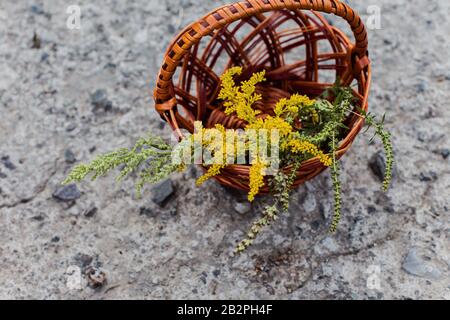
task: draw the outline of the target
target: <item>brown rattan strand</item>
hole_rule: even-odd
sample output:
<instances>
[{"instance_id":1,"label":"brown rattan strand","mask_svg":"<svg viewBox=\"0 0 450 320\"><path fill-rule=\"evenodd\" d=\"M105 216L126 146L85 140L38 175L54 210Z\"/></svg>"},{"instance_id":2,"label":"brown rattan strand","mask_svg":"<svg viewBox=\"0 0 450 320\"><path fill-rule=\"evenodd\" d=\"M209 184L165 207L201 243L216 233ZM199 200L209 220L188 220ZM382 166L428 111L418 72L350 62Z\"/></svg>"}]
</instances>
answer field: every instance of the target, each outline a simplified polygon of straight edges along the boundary
<instances>
[{"instance_id":1,"label":"brown rattan strand","mask_svg":"<svg viewBox=\"0 0 450 320\"><path fill-rule=\"evenodd\" d=\"M243 128L246 124L234 115L228 116L223 112L222 102L217 99L220 88L220 75L231 66L241 66L243 71L236 81L248 79L254 72L266 70L266 81L256 87L263 98L254 107L269 115L277 101L294 93L305 94L312 98L317 97L333 84L338 77L343 85L357 85L354 93L358 100L357 106L367 111L371 74L367 48L368 44L367 33L361 18L346 4L336 0L248 0L220 7L184 29L170 44L161 67L154 92L156 109L164 120L170 124L179 137L183 137L182 130L193 132L193 121L202 121L204 126L211 127L218 123L222 124L227 128ZM249 166L229 165L216 178L221 184L248 191ZM349 148L363 125L364 120L354 113L346 122L349 129L339 147L338 156L342 156ZM298 171L295 186L311 179L326 169L318 159L314 158L304 162ZM355 40L354 45L342 31L331 25L319 12L334 14L346 20L351 27ZM266 185L262 192L269 191ZM328 79L331 72L333 79Z\"/></svg>"}]
</instances>

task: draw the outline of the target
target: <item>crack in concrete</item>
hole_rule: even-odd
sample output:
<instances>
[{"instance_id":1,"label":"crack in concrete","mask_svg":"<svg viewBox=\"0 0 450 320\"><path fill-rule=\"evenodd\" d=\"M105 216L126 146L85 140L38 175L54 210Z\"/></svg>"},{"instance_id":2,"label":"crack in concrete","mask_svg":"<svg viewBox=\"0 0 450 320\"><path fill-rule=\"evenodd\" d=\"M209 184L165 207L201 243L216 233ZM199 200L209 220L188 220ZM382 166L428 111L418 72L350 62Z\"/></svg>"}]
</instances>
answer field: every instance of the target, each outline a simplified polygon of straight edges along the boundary
<instances>
[{"instance_id":1,"label":"crack in concrete","mask_svg":"<svg viewBox=\"0 0 450 320\"><path fill-rule=\"evenodd\" d=\"M0 205L0 209L4 209L5 208L9 209L14 208L20 205L26 204L31 202L43 192L45 191L50 180L53 178L57 171L57 163L59 159L56 159L52 170L48 178L42 183L38 185L39 187L35 193L29 197L16 201L16 202L4 204Z\"/></svg>"}]
</instances>

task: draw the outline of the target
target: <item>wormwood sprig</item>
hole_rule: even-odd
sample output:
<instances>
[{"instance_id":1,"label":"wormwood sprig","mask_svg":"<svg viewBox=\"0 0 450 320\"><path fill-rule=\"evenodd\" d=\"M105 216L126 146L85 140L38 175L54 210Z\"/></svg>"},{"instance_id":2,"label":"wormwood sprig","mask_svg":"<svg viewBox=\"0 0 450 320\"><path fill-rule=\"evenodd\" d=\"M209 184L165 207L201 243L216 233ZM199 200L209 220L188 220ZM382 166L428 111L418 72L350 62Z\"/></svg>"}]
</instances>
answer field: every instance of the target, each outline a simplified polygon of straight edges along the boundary
<instances>
[{"instance_id":1,"label":"wormwood sprig","mask_svg":"<svg viewBox=\"0 0 450 320\"><path fill-rule=\"evenodd\" d=\"M253 243L256 238L264 228L269 226L279 218L279 214L288 211L289 207L291 188L295 180L296 174L301 165L301 161L296 161L292 167L291 172L288 176L283 171L278 171L271 180L270 183L272 194L274 198L274 203L265 207L263 212L263 216L255 221L247 233L247 237L238 244L235 250L235 254L240 254L247 250Z\"/></svg>"},{"instance_id":2,"label":"wormwood sprig","mask_svg":"<svg viewBox=\"0 0 450 320\"><path fill-rule=\"evenodd\" d=\"M379 123L373 115L362 110L361 112L368 126L368 128L373 127L375 130L375 134L370 141L372 141L375 136L379 137L381 141L385 151L386 161L386 168L382 188L385 193L388 189L392 179L392 173L394 161L393 148L391 139L391 135L384 127L385 115L383 115L382 119Z\"/></svg>"},{"instance_id":3,"label":"wormwood sprig","mask_svg":"<svg viewBox=\"0 0 450 320\"><path fill-rule=\"evenodd\" d=\"M114 169L123 166L119 174L116 179L119 182L129 175L134 172L139 172L139 178L136 184L136 191L139 197L141 194L142 188L145 183L155 183L165 178L177 170L180 166L171 163L173 147L166 143L159 137L149 134L147 138L140 138L132 149L123 148L99 156L90 163L77 165L63 182L63 184L67 184L84 180L87 176L92 175L91 180L95 180L100 177L104 176Z\"/></svg>"},{"instance_id":4,"label":"wormwood sprig","mask_svg":"<svg viewBox=\"0 0 450 320\"><path fill-rule=\"evenodd\" d=\"M335 233L341 218L341 185L339 177L340 171L339 163L336 158L336 153L337 149L336 144L336 137L335 132L332 135L331 147L332 149L332 160L331 171L332 181L334 192L334 214L331 225L330 230L331 233Z\"/></svg>"}]
</instances>

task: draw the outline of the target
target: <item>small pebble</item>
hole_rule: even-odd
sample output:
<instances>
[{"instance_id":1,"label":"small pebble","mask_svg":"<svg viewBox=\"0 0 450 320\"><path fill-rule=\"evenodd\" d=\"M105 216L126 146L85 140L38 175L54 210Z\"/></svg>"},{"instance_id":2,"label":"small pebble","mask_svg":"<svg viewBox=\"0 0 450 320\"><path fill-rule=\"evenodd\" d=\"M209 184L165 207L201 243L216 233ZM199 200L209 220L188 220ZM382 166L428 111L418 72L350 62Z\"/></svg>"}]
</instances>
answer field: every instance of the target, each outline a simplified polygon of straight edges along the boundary
<instances>
[{"instance_id":1,"label":"small pebble","mask_svg":"<svg viewBox=\"0 0 450 320\"><path fill-rule=\"evenodd\" d=\"M175 27L171 24L169 24L168 27L168 32L172 34L174 34L176 31Z\"/></svg>"},{"instance_id":2,"label":"small pebble","mask_svg":"<svg viewBox=\"0 0 450 320\"><path fill-rule=\"evenodd\" d=\"M16 167L11 161L9 156L3 156L1 159L1 161L6 168L10 170L15 170L16 168Z\"/></svg>"},{"instance_id":3,"label":"small pebble","mask_svg":"<svg viewBox=\"0 0 450 320\"><path fill-rule=\"evenodd\" d=\"M247 213L250 212L251 208L251 204L250 203L246 201L247 202L235 202L233 208L234 206L234 209L237 213L242 214L242 215Z\"/></svg>"},{"instance_id":4,"label":"small pebble","mask_svg":"<svg viewBox=\"0 0 450 320\"><path fill-rule=\"evenodd\" d=\"M416 89L418 93L423 93L427 91L428 89L428 84L425 80L421 80L416 86Z\"/></svg>"},{"instance_id":5,"label":"small pebble","mask_svg":"<svg viewBox=\"0 0 450 320\"><path fill-rule=\"evenodd\" d=\"M157 212L154 212L154 211L150 209L145 207L141 207L140 210L139 214L142 215L144 215L150 217L155 217L157 214Z\"/></svg>"},{"instance_id":6,"label":"small pebble","mask_svg":"<svg viewBox=\"0 0 450 320\"><path fill-rule=\"evenodd\" d=\"M39 36L35 33L34 34L32 40L32 44L31 48L34 49L40 49L41 47L41 40Z\"/></svg>"},{"instance_id":7,"label":"small pebble","mask_svg":"<svg viewBox=\"0 0 450 320\"><path fill-rule=\"evenodd\" d=\"M70 132L76 129L77 125L74 123L70 123L66 126L65 130L68 132Z\"/></svg>"},{"instance_id":8,"label":"small pebble","mask_svg":"<svg viewBox=\"0 0 450 320\"><path fill-rule=\"evenodd\" d=\"M152 189L152 201L162 207L173 194L175 190L174 190L172 182L169 178L155 185Z\"/></svg>"},{"instance_id":9,"label":"small pebble","mask_svg":"<svg viewBox=\"0 0 450 320\"><path fill-rule=\"evenodd\" d=\"M426 257L419 253L419 251L415 248L410 249L405 258L402 265L403 270L410 274L414 276L421 277L431 280L437 280L441 278L442 274L440 270L431 262L429 258Z\"/></svg>"},{"instance_id":10,"label":"small pebble","mask_svg":"<svg viewBox=\"0 0 450 320\"><path fill-rule=\"evenodd\" d=\"M76 185L77 184L70 184L70 185L59 187L56 189L52 196L56 199L60 201L66 202L70 202L78 199L81 197L81 193Z\"/></svg>"},{"instance_id":11,"label":"small pebble","mask_svg":"<svg viewBox=\"0 0 450 320\"><path fill-rule=\"evenodd\" d=\"M312 222L311 223L310 225L312 230L318 230L320 226L320 221L316 220Z\"/></svg>"},{"instance_id":12,"label":"small pebble","mask_svg":"<svg viewBox=\"0 0 450 320\"><path fill-rule=\"evenodd\" d=\"M440 150L442 151L440 152L443 158L446 159L450 156L450 150L448 149L442 149L444 150Z\"/></svg>"},{"instance_id":13,"label":"small pebble","mask_svg":"<svg viewBox=\"0 0 450 320\"><path fill-rule=\"evenodd\" d=\"M97 212L98 211L97 207L93 206L91 206L91 207L85 210L83 214L85 217L90 218L94 216Z\"/></svg>"},{"instance_id":14,"label":"small pebble","mask_svg":"<svg viewBox=\"0 0 450 320\"><path fill-rule=\"evenodd\" d=\"M65 149L64 155L66 163L72 164L76 162L76 158L74 153L69 149L67 149L66 151Z\"/></svg>"},{"instance_id":15,"label":"small pebble","mask_svg":"<svg viewBox=\"0 0 450 320\"><path fill-rule=\"evenodd\" d=\"M93 257L87 254L82 253L78 253L74 258L75 261L77 265L83 268L87 267L88 266L92 263L93 259Z\"/></svg>"},{"instance_id":16,"label":"small pebble","mask_svg":"<svg viewBox=\"0 0 450 320\"><path fill-rule=\"evenodd\" d=\"M379 181L383 181L384 179L384 174L386 170L386 166L384 157L381 151L376 153L370 158L369 162L369 166L371 170L378 179Z\"/></svg>"},{"instance_id":17,"label":"small pebble","mask_svg":"<svg viewBox=\"0 0 450 320\"><path fill-rule=\"evenodd\" d=\"M43 14L45 13L42 7L42 6L36 4L32 4L34 5L31 5L31 12L35 14Z\"/></svg>"},{"instance_id":18,"label":"small pebble","mask_svg":"<svg viewBox=\"0 0 450 320\"><path fill-rule=\"evenodd\" d=\"M436 181L438 179L438 175L434 172L432 171L428 171L430 172L424 172L420 173L419 179L423 182L427 182Z\"/></svg>"},{"instance_id":19,"label":"small pebble","mask_svg":"<svg viewBox=\"0 0 450 320\"><path fill-rule=\"evenodd\" d=\"M107 97L107 93L104 89L100 89L96 91L91 95L91 102L93 106L93 111L94 113L98 113L107 112L112 110L112 103Z\"/></svg>"}]
</instances>

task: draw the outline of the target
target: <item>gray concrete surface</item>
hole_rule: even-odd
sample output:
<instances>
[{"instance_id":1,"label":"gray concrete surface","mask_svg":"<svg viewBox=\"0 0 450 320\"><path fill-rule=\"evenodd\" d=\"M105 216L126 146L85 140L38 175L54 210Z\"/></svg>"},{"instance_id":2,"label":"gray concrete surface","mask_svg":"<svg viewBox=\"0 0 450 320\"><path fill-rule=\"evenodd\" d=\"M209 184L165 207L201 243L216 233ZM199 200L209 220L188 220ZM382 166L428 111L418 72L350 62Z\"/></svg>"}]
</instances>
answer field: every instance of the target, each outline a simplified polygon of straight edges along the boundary
<instances>
[{"instance_id":1,"label":"gray concrete surface","mask_svg":"<svg viewBox=\"0 0 450 320\"><path fill-rule=\"evenodd\" d=\"M127 146L148 130L167 136L171 133L155 114L150 93L166 46L178 29L226 1L177 0L165 1L150 0L50 1L7 0L0 4L0 298L15 299L165 299L169 298L332 299L450 299L450 228L449 224L450 192L449 142L450 112L450 2L434 0L411 2L407 0L350 1L357 10L365 12L367 5L380 5L382 10L382 30L370 30L370 50L373 63L373 87L369 105L375 113L388 112L387 125L394 134L397 171L390 193L381 194L379 182L369 168L369 160L380 148L380 144L368 145L369 135L359 137L343 161L343 220L338 233L332 238L325 233L332 205L329 174L325 173L294 192L291 211L260 238L252 249L238 258L233 258L231 252L261 208L261 201L250 210L234 205L239 198L212 181L197 189L194 184L195 169L173 177L171 201L163 208L154 203L155 193L148 187L142 200L134 199L132 180L118 186L112 177L80 184L77 189L57 190L61 181L75 162L91 160L96 154L121 146ZM81 30L70 30L66 28L67 6L77 3L82 9Z\"/></svg>"}]
</instances>

